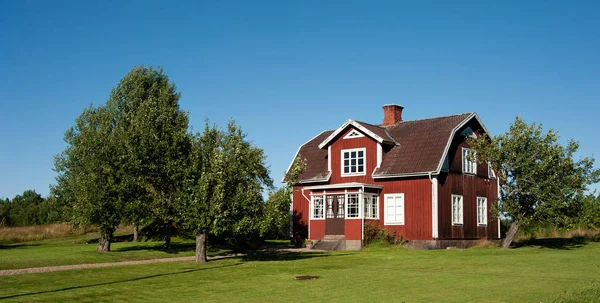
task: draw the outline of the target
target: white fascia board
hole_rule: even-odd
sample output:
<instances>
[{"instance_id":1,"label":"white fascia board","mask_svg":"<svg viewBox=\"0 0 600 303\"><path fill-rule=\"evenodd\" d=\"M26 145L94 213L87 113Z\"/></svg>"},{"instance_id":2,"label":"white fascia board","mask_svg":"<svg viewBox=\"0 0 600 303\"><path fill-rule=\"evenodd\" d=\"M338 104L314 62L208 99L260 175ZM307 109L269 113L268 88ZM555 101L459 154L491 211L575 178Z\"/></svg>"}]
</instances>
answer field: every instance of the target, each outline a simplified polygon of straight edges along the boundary
<instances>
[{"instance_id":1,"label":"white fascia board","mask_svg":"<svg viewBox=\"0 0 600 303\"><path fill-rule=\"evenodd\" d=\"M313 140L328 130L325 130L323 131L309 140L307 141L298 148L296 153L288 167L281 181L282 183L286 183L285 181L285 177L291 168L294 162L294 161L297 157L301 148L309 142Z\"/></svg>"},{"instance_id":2,"label":"white fascia board","mask_svg":"<svg viewBox=\"0 0 600 303\"><path fill-rule=\"evenodd\" d=\"M381 189L384 187L382 186L369 184L352 182L353 183L344 183L334 184L324 185L318 186L304 187L304 189L309 190L321 190L329 189L350 188L361 188L359 187L370 188Z\"/></svg>"},{"instance_id":3,"label":"white fascia board","mask_svg":"<svg viewBox=\"0 0 600 303\"><path fill-rule=\"evenodd\" d=\"M397 178L406 177L425 176L429 176L430 174L437 175L437 172L418 172L416 173L399 174L391 175L373 175L371 176L375 179Z\"/></svg>"},{"instance_id":4,"label":"white fascia board","mask_svg":"<svg viewBox=\"0 0 600 303\"><path fill-rule=\"evenodd\" d=\"M465 125L472 119L475 118L487 135L489 135L489 132L485 125L482 123L480 119L476 113L472 113L453 129L448 140L442 156L439 162L436 172L438 175L442 168L444 161L447 156L450 146L457 131Z\"/></svg>"},{"instance_id":5,"label":"white fascia board","mask_svg":"<svg viewBox=\"0 0 600 303\"><path fill-rule=\"evenodd\" d=\"M320 149L324 148L327 144L337 136L347 127L351 125L352 126L358 129L377 141L379 143L381 143L385 141L384 139L367 129L361 125L357 122L351 119L349 119L341 126L337 129L318 146Z\"/></svg>"}]
</instances>

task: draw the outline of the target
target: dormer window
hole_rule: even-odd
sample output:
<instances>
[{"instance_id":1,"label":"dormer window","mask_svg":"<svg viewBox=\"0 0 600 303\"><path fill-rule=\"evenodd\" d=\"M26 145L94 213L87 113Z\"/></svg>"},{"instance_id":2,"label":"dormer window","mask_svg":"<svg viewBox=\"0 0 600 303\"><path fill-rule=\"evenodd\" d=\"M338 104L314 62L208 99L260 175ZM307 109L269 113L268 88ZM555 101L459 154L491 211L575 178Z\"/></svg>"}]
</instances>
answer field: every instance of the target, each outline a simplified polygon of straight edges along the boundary
<instances>
[{"instance_id":1,"label":"dormer window","mask_svg":"<svg viewBox=\"0 0 600 303\"><path fill-rule=\"evenodd\" d=\"M341 151L342 167L341 175L346 176L365 175L366 158L365 156L366 152L366 148L357 148L355 149L347 149Z\"/></svg>"},{"instance_id":2,"label":"dormer window","mask_svg":"<svg viewBox=\"0 0 600 303\"><path fill-rule=\"evenodd\" d=\"M365 136L361 133L355 130L353 130L345 136L344 135L343 139L348 139L364 137Z\"/></svg>"}]
</instances>

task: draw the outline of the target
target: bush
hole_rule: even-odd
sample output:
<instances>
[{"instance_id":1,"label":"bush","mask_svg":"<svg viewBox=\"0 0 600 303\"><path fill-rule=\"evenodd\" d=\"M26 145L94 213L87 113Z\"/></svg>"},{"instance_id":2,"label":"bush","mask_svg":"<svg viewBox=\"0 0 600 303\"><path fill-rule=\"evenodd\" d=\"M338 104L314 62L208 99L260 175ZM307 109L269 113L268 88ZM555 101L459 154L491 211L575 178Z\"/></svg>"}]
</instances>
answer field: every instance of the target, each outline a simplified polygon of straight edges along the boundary
<instances>
[{"instance_id":1,"label":"bush","mask_svg":"<svg viewBox=\"0 0 600 303\"><path fill-rule=\"evenodd\" d=\"M364 245L367 246L372 243L376 242L380 242L384 243L388 245L399 245L405 242L404 238L399 234L395 230L391 233L387 230L377 225L372 222L365 223L364 232Z\"/></svg>"}]
</instances>

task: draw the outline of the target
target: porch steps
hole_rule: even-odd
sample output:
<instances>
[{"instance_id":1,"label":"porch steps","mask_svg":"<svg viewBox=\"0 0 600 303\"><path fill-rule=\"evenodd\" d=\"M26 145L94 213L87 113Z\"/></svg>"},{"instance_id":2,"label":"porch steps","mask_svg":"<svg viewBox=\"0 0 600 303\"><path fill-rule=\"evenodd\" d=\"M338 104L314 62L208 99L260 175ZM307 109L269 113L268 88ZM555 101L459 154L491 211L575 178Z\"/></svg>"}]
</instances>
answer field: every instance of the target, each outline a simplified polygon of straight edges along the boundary
<instances>
[{"instance_id":1,"label":"porch steps","mask_svg":"<svg viewBox=\"0 0 600 303\"><path fill-rule=\"evenodd\" d=\"M313 247L313 249L322 250L334 251L337 250L345 250L345 237L343 236L325 236L323 239L318 241Z\"/></svg>"}]
</instances>

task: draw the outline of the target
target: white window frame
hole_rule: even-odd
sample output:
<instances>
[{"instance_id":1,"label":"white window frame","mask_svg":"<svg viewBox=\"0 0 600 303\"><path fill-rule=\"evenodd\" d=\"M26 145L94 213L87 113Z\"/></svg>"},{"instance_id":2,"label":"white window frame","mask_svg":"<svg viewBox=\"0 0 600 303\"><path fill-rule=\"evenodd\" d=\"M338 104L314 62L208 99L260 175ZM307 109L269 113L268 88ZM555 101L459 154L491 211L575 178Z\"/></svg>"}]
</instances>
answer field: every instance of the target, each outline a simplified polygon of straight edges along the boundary
<instances>
[{"instance_id":1,"label":"white window frame","mask_svg":"<svg viewBox=\"0 0 600 303\"><path fill-rule=\"evenodd\" d=\"M340 154L341 162L340 160L341 168L341 175L342 177L353 176L359 176L366 175L367 165L366 148L356 148L352 149L347 149L341 150ZM344 153L348 152L349 153L353 152L357 152L356 162L357 172L358 170L358 158L359 160L358 154L361 150L363 153L363 170L364 171L360 172L351 173L353 172L345 173L344 172ZM349 158L349 161L351 161L351 158ZM351 163L349 167L353 167L351 165Z\"/></svg>"},{"instance_id":2,"label":"white window frame","mask_svg":"<svg viewBox=\"0 0 600 303\"><path fill-rule=\"evenodd\" d=\"M364 135L358 131L354 129L353 130L348 133L348 134L343 137L343 139L351 139L364 137Z\"/></svg>"},{"instance_id":3,"label":"white window frame","mask_svg":"<svg viewBox=\"0 0 600 303\"><path fill-rule=\"evenodd\" d=\"M496 175L494 171L491 166L491 162L488 162L488 178L493 179L497 178L496 177Z\"/></svg>"},{"instance_id":4,"label":"white window frame","mask_svg":"<svg viewBox=\"0 0 600 303\"><path fill-rule=\"evenodd\" d=\"M379 218L379 196L375 194L363 194L363 204L364 209L363 213L365 219L373 219L378 220ZM375 214L373 217L373 209Z\"/></svg>"},{"instance_id":5,"label":"white window frame","mask_svg":"<svg viewBox=\"0 0 600 303\"><path fill-rule=\"evenodd\" d=\"M395 194L384 194L384 225L404 225L405 223L405 197L404 193L397 193ZM397 197L401 197L401 204L402 204L401 208L402 212L401 217L401 221L396 220L392 221L388 221L388 198L392 198L395 202ZM396 213L394 213L395 218L396 217ZM398 206L393 206L396 207Z\"/></svg>"},{"instance_id":6,"label":"white window frame","mask_svg":"<svg viewBox=\"0 0 600 303\"><path fill-rule=\"evenodd\" d=\"M454 195L454 193L451 197L451 215L452 225L463 225L464 203L463 196L461 195ZM460 207L455 208L455 200L456 198L459 203ZM454 213L458 210L456 209L458 208L461 210L456 214Z\"/></svg>"},{"instance_id":7,"label":"white window frame","mask_svg":"<svg viewBox=\"0 0 600 303\"><path fill-rule=\"evenodd\" d=\"M477 224L480 226L487 226L487 197L482 197L478 196L477 198L476 196L476 206L477 220ZM481 207L480 209L480 205L481 203Z\"/></svg>"},{"instance_id":8,"label":"white window frame","mask_svg":"<svg viewBox=\"0 0 600 303\"><path fill-rule=\"evenodd\" d=\"M471 149L462 147L462 169L463 173L468 174L477 174L477 170L476 153ZM472 153L474 158L474 160L468 160L467 154L468 155L469 154Z\"/></svg>"},{"instance_id":9,"label":"white window frame","mask_svg":"<svg viewBox=\"0 0 600 303\"><path fill-rule=\"evenodd\" d=\"M325 220L325 210L326 212L325 203L326 203L325 199L326 199L325 195L318 194L320 195L312 195L311 197L310 210L310 219L313 220ZM321 205L320 207L322 211L321 213L321 217L316 217L315 214L316 207L315 203L317 199L321 199Z\"/></svg>"},{"instance_id":10,"label":"white window frame","mask_svg":"<svg viewBox=\"0 0 600 303\"><path fill-rule=\"evenodd\" d=\"M357 192L358 193L347 193L345 196L346 201L345 202L345 211L346 211L345 215L345 219L362 219L362 215L361 208L362 205L361 200L361 194ZM350 211L350 196L356 196L356 205L357 211L356 216L351 216Z\"/></svg>"}]
</instances>

